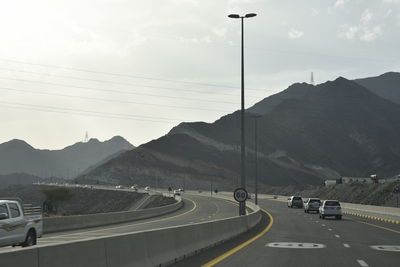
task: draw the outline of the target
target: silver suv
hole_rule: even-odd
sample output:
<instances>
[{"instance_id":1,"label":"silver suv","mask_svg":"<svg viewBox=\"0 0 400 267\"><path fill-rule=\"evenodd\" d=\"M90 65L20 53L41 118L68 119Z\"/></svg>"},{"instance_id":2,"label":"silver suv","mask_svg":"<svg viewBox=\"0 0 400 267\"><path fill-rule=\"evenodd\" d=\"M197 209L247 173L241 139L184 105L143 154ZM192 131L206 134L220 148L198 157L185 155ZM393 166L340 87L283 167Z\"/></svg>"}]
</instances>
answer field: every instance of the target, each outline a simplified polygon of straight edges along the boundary
<instances>
[{"instance_id":1,"label":"silver suv","mask_svg":"<svg viewBox=\"0 0 400 267\"><path fill-rule=\"evenodd\" d=\"M320 218L323 219L328 216L332 216L339 220L342 219L342 215L341 208L339 201L335 200L325 200L322 204L319 209L320 214Z\"/></svg>"},{"instance_id":2,"label":"silver suv","mask_svg":"<svg viewBox=\"0 0 400 267\"><path fill-rule=\"evenodd\" d=\"M316 211L314 212L319 213L319 208L321 204L321 202L319 198L308 198L308 199L304 201L304 211L305 213L309 213L311 211Z\"/></svg>"}]
</instances>

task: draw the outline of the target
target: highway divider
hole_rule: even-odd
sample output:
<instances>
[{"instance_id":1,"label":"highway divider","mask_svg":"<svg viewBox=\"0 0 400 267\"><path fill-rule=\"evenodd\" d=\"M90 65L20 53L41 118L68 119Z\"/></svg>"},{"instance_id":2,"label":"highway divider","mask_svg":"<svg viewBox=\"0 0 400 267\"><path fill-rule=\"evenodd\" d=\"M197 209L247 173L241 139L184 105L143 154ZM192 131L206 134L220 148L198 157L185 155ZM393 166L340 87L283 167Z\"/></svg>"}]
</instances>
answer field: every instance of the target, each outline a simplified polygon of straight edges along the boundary
<instances>
[{"instance_id":1,"label":"highway divider","mask_svg":"<svg viewBox=\"0 0 400 267\"><path fill-rule=\"evenodd\" d=\"M2 267L71 267L111 267L138 266L142 267L151 266L162 266L170 264L208 248L237 236L247 231L259 223L261 219L261 212L258 206L249 203L249 208L253 211L244 216L239 216L199 223L163 228L140 232L114 235L107 237L95 238L53 245L35 246L15 251L0 253Z\"/></svg>"},{"instance_id":2,"label":"highway divider","mask_svg":"<svg viewBox=\"0 0 400 267\"><path fill-rule=\"evenodd\" d=\"M183 205L183 201L179 198L177 202L172 204L153 208L130 211L114 212L79 215L52 217L44 218L43 225L44 234L72 230L88 228L127 222L154 217L170 213L180 209Z\"/></svg>"}]
</instances>

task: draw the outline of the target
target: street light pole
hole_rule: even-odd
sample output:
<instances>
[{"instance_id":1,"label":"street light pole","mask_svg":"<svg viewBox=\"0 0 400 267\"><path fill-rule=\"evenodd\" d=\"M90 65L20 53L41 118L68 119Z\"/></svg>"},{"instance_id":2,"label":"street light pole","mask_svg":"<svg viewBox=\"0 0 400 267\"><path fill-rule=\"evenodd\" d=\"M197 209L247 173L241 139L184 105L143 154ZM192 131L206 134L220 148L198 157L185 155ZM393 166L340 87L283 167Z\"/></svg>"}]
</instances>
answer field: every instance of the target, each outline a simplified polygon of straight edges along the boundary
<instances>
[{"instance_id":1,"label":"street light pole","mask_svg":"<svg viewBox=\"0 0 400 267\"><path fill-rule=\"evenodd\" d=\"M244 18L256 17L256 13L250 13L243 16L236 14L231 14L227 16L230 18L235 18L233 19L241 18L241 186L244 190L246 188L245 167L245 114L244 91ZM239 215L246 215L246 205L244 200L243 202L239 202Z\"/></svg>"},{"instance_id":2,"label":"street light pole","mask_svg":"<svg viewBox=\"0 0 400 267\"><path fill-rule=\"evenodd\" d=\"M261 117L261 115L253 115L250 117L254 118L254 128L255 136L254 134L255 150L255 204L258 205L258 151L257 132L258 132L257 125L257 119Z\"/></svg>"}]
</instances>

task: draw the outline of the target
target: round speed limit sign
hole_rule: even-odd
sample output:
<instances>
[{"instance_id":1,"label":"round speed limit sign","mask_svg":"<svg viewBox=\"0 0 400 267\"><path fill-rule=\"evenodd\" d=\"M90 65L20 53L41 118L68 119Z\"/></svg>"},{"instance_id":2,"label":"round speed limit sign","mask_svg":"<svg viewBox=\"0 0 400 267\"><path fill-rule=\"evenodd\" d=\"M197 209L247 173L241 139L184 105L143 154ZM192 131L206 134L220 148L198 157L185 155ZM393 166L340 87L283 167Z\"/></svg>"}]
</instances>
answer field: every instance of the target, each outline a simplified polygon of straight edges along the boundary
<instances>
[{"instance_id":1,"label":"round speed limit sign","mask_svg":"<svg viewBox=\"0 0 400 267\"><path fill-rule=\"evenodd\" d=\"M237 188L236 190L235 188L234 195L234 199L239 202L244 202L248 198L248 194L246 190L243 188Z\"/></svg>"}]
</instances>

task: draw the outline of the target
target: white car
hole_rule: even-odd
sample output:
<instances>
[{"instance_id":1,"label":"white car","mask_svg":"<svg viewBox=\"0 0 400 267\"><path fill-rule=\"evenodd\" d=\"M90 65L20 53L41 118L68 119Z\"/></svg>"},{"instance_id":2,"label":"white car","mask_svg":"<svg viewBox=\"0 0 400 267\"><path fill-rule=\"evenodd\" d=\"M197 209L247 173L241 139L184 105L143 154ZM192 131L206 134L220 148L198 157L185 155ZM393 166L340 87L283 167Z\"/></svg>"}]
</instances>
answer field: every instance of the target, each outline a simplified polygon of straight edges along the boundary
<instances>
[{"instance_id":1,"label":"white car","mask_svg":"<svg viewBox=\"0 0 400 267\"><path fill-rule=\"evenodd\" d=\"M138 190L136 186L131 186L131 189L135 191L137 191Z\"/></svg>"},{"instance_id":2,"label":"white car","mask_svg":"<svg viewBox=\"0 0 400 267\"><path fill-rule=\"evenodd\" d=\"M174 190L174 196L178 196L176 195L180 196L181 194L181 190L177 189L179 190Z\"/></svg>"},{"instance_id":3,"label":"white car","mask_svg":"<svg viewBox=\"0 0 400 267\"><path fill-rule=\"evenodd\" d=\"M322 204L319 209L320 217L321 219L325 219L325 217L331 216L336 218L337 219L342 219L342 214L341 207L339 201L335 200L324 200Z\"/></svg>"},{"instance_id":4,"label":"white car","mask_svg":"<svg viewBox=\"0 0 400 267\"><path fill-rule=\"evenodd\" d=\"M14 246L19 245L24 247L36 245L37 241L37 238L41 237L43 232L43 221L40 207L34 207L30 205L22 205L22 201L18 200L10 200L4 199L0 201L0 247L5 246Z\"/></svg>"},{"instance_id":5,"label":"white car","mask_svg":"<svg viewBox=\"0 0 400 267\"><path fill-rule=\"evenodd\" d=\"M148 186L143 189L146 191L150 191L150 187Z\"/></svg>"},{"instance_id":6,"label":"white car","mask_svg":"<svg viewBox=\"0 0 400 267\"><path fill-rule=\"evenodd\" d=\"M114 188L118 189L122 189L123 187L120 185L118 185Z\"/></svg>"}]
</instances>

